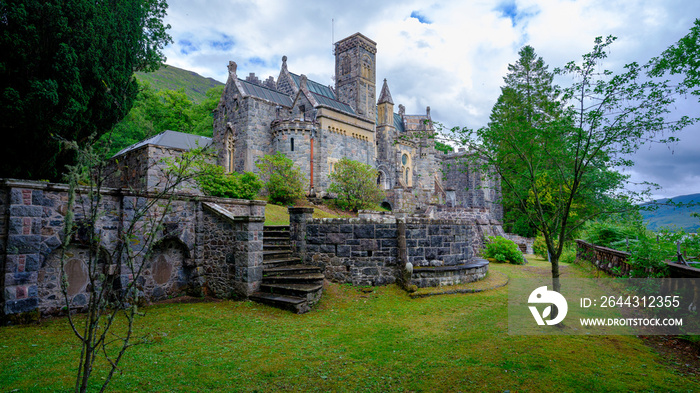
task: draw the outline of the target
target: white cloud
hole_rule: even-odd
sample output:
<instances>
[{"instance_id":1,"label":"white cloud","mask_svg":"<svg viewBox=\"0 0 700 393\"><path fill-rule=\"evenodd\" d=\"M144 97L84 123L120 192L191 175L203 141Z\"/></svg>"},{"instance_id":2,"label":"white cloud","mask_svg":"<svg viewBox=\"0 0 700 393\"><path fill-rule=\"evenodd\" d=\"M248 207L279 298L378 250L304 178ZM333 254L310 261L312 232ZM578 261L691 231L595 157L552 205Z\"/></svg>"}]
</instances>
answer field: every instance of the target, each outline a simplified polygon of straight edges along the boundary
<instances>
[{"instance_id":1,"label":"white cloud","mask_svg":"<svg viewBox=\"0 0 700 393\"><path fill-rule=\"evenodd\" d=\"M260 79L278 76L282 56L287 54L289 69L324 84L332 84L334 65L332 41L360 32L377 42L377 89L381 88L381 80L387 78L395 103L405 105L408 113L422 113L430 105L432 117L449 126L479 127L485 125L506 74L508 64L516 62L518 49L527 44L532 45L551 69L577 59L592 48L594 37L612 34L620 38L611 48L608 66L617 69L631 61L645 62L685 35L700 12L700 2L693 0L514 0L492 1L347 1L221 0L199 1L170 0L167 20L175 43L166 49L168 63L225 82L228 60L237 61L239 77L254 71ZM689 157L693 165L678 164L689 171L688 175L660 178L669 192L700 192L700 158ZM679 156L642 150L636 157L645 175L653 177L662 163L679 161ZM693 132L684 132L685 143L678 147L679 152L687 145L700 144L696 127ZM692 105L682 104L683 108L700 112L696 100Z\"/></svg>"}]
</instances>

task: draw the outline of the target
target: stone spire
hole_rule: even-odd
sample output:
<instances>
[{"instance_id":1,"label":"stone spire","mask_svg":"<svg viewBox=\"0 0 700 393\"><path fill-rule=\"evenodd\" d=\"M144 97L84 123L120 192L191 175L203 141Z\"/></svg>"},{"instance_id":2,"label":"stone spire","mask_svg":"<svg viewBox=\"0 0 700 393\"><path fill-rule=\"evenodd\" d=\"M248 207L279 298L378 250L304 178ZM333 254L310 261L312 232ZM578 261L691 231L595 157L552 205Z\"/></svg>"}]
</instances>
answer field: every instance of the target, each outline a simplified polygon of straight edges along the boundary
<instances>
[{"instance_id":1,"label":"stone spire","mask_svg":"<svg viewBox=\"0 0 700 393\"><path fill-rule=\"evenodd\" d=\"M388 86L386 78L385 78L383 82L383 86L378 100L378 104L387 103L393 105L394 103L391 96Z\"/></svg>"}]
</instances>

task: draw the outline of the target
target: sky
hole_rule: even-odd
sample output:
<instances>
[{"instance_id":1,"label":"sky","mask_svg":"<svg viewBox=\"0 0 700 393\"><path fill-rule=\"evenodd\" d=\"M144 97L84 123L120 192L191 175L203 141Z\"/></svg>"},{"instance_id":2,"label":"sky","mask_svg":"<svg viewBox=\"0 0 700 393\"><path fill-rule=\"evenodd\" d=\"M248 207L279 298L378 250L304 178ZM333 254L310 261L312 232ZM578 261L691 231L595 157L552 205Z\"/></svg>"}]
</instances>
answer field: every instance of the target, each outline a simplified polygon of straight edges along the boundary
<instances>
[{"instance_id":1,"label":"sky","mask_svg":"<svg viewBox=\"0 0 700 393\"><path fill-rule=\"evenodd\" d=\"M238 64L237 75L242 78L253 72L261 79L279 76L282 56L288 56L288 69L325 85L333 85L334 59L332 43L358 32L377 42L377 96L386 77L396 109L403 103L407 114L423 114L430 105L432 118L447 126L478 128L486 125L492 108L498 97L508 65L517 62L519 49L530 44L552 70L571 61L580 61L582 55L591 51L595 37L611 35L618 37L603 68L615 71L634 61L645 63L687 34L700 14L700 0L609 0L395 1L358 0L350 1L228 0L169 0L167 22L174 42L165 48L167 63L225 83L228 76L227 63L232 60ZM682 142L669 146L642 147L632 158L636 164L628 173L635 182L647 181L659 184L663 188L652 193L657 198L700 193L700 125L694 125L677 134ZM676 114L700 115L700 105L696 97L678 99L674 108ZM554 82L565 87L573 80L559 76Z\"/></svg>"}]
</instances>

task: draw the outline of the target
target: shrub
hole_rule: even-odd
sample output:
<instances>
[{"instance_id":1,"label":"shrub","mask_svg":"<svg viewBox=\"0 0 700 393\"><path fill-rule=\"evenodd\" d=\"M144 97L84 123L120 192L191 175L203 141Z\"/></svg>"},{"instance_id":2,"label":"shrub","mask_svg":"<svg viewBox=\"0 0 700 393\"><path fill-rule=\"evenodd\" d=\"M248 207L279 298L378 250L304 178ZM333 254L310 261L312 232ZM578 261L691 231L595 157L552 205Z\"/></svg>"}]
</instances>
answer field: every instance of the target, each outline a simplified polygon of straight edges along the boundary
<instances>
[{"instance_id":1,"label":"shrub","mask_svg":"<svg viewBox=\"0 0 700 393\"><path fill-rule=\"evenodd\" d=\"M254 174L250 172L246 172L242 174L236 173L232 173L226 174L223 167L212 164L204 164L202 168L202 172L196 179L198 184L204 193L211 196L252 200L257 196L263 185L262 181Z\"/></svg>"},{"instance_id":2,"label":"shrub","mask_svg":"<svg viewBox=\"0 0 700 393\"><path fill-rule=\"evenodd\" d=\"M381 202L384 197L384 193L377 185L377 171L368 165L355 161L343 157L335 166L335 170L329 176L331 183L328 189L329 192L337 194L337 198L333 202L335 205L344 210L351 210L355 211L373 206Z\"/></svg>"},{"instance_id":3,"label":"shrub","mask_svg":"<svg viewBox=\"0 0 700 393\"><path fill-rule=\"evenodd\" d=\"M256 164L264 181L269 197L269 202L284 205L291 204L305 196L306 185L306 181L299 168L295 166L293 161L280 152L278 152L273 155L266 155L257 161Z\"/></svg>"},{"instance_id":4,"label":"shrub","mask_svg":"<svg viewBox=\"0 0 700 393\"><path fill-rule=\"evenodd\" d=\"M521 252L518 246L511 240L501 237L488 236L488 242L485 248L482 252L482 255L487 258L493 258L500 262L505 262L507 261L513 264L524 264L524 260Z\"/></svg>"},{"instance_id":5,"label":"shrub","mask_svg":"<svg viewBox=\"0 0 700 393\"><path fill-rule=\"evenodd\" d=\"M598 221L587 224L582 237L588 242L597 245L617 249L624 249L623 245L626 245L626 239L630 239L635 237L635 229L627 225L622 225L615 223L603 221Z\"/></svg>"},{"instance_id":6,"label":"shrub","mask_svg":"<svg viewBox=\"0 0 700 393\"><path fill-rule=\"evenodd\" d=\"M548 259L548 252L546 244L544 237L541 234L536 237L534 242L533 245L533 253L538 256L546 260Z\"/></svg>"}]
</instances>

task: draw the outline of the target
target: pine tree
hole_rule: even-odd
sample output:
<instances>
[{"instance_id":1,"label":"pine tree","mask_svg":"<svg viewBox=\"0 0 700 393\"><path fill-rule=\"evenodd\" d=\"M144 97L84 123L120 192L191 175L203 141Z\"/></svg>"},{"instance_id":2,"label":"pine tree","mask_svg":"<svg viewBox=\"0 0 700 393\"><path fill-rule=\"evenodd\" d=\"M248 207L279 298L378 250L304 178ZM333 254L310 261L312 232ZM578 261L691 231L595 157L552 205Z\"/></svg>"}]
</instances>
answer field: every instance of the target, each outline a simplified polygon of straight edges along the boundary
<instances>
[{"instance_id":1,"label":"pine tree","mask_svg":"<svg viewBox=\"0 0 700 393\"><path fill-rule=\"evenodd\" d=\"M516 63L508 66L509 73L504 77L505 86L501 88L502 92L491 113L489 126L507 133L528 133L531 129L545 126L547 122L556 120L562 113L561 103L556 99L559 95L559 88L553 84L553 76L542 58L537 56L533 47L527 45L518 52L520 57ZM515 192L506 186L503 190L504 221L508 230L523 236L532 237L536 235L536 228L519 207L528 201L519 200L524 194ZM521 161L513 157L514 165ZM509 150L503 149L504 153Z\"/></svg>"}]
</instances>

